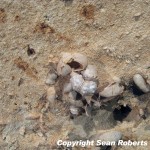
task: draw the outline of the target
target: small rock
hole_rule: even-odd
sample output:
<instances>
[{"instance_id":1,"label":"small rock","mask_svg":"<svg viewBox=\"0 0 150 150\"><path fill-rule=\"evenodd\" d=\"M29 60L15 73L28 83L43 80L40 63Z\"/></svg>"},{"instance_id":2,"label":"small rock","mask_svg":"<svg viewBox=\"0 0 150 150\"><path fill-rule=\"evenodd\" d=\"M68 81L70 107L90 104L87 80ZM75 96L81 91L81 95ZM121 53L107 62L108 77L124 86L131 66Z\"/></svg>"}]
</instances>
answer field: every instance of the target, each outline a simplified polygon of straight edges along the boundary
<instances>
[{"instance_id":1,"label":"small rock","mask_svg":"<svg viewBox=\"0 0 150 150\"><path fill-rule=\"evenodd\" d=\"M23 135L25 134L25 127L24 126L20 128L19 131L20 134Z\"/></svg>"},{"instance_id":2,"label":"small rock","mask_svg":"<svg viewBox=\"0 0 150 150\"><path fill-rule=\"evenodd\" d=\"M57 96L56 95L56 91L54 87L49 87L47 90L47 98L49 102L54 103L55 100Z\"/></svg>"},{"instance_id":3,"label":"small rock","mask_svg":"<svg viewBox=\"0 0 150 150\"><path fill-rule=\"evenodd\" d=\"M118 142L122 137L122 133L118 131L108 131L110 132L106 132L102 134L97 134L92 136L91 139L94 140L99 140L104 141L115 142L113 141Z\"/></svg>"},{"instance_id":4,"label":"small rock","mask_svg":"<svg viewBox=\"0 0 150 150\"><path fill-rule=\"evenodd\" d=\"M32 112L27 115L25 117L26 120L35 120L40 118L40 114L36 112Z\"/></svg>"},{"instance_id":5,"label":"small rock","mask_svg":"<svg viewBox=\"0 0 150 150\"><path fill-rule=\"evenodd\" d=\"M139 89L140 89L145 93L149 92L150 91L150 87L149 86L146 82L144 78L139 74L135 74L133 77L133 80L135 84L136 84Z\"/></svg>"}]
</instances>

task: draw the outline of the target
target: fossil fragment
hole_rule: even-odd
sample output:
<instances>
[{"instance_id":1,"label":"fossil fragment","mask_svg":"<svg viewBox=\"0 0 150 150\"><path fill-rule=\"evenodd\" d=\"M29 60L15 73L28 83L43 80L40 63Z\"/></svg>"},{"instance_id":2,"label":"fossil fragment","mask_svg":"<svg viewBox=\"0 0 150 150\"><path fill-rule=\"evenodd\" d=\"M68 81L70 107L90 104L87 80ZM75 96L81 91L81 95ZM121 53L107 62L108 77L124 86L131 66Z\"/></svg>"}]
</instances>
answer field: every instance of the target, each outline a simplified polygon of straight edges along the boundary
<instances>
[{"instance_id":1,"label":"fossil fragment","mask_svg":"<svg viewBox=\"0 0 150 150\"><path fill-rule=\"evenodd\" d=\"M118 142L122 137L122 133L118 131L108 131L110 132L106 132L102 134L97 134L92 136L91 139L94 140L108 141L113 142Z\"/></svg>"},{"instance_id":2,"label":"fossil fragment","mask_svg":"<svg viewBox=\"0 0 150 150\"><path fill-rule=\"evenodd\" d=\"M82 86L81 89L81 94L84 95L90 95L95 93L97 89L97 83L93 81L85 81Z\"/></svg>"},{"instance_id":3,"label":"fossil fragment","mask_svg":"<svg viewBox=\"0 0 150 150\"><path fill-rule=\"evenodd\" d=\"M79 115L80 113L80 109L78 107L71 105L70 107L70 111L72 115Z\"/></svg>"},{"instance_id":4,"label":"fossil fragment","mask_svg":"<svg viewBox=\"0 0 150 150\"><path fill-rule=\"evenodd\" d=\"M82 74L85 79L88 80L96 79L97 77L97 71L95 66L93 65L88 65L86 69L87 70L82 71Z\"/></svg>"},{"instance_id":5,"label":"fossil fragment","mask_svg":"<svg viewBox=\"0 0 150 150\"><path fill-rule=\"evenodd\" d=\"M74 90L80 92L81 86L83 85L84 81L83 77L81 77L83 76L77 73L73 72L71 73L71 77L70 81L72 85L73 89Z\"/></svg>"},{"instance_id":6,"label":"fossil fragment","mask_svg":"<svg viewBox=\"0 0 150 150\"><path fill-rule=\"evenodd\" d=\"M124 87L125 86L122 86L118 83L115 82L111 84L104 88L103 91L100 92L100 95L104 97L111 97L119 95L122 93L123 93Z\"/></svg>"},{"instance_id":7,"label":"fossil fragment","mask_svg":"<svg viewBox=\"0 0 150 150\"><path fill-rule=\"evenodd\" d=\"M133 77L133 80L136 85L139 89L145 93L149 92L150 90L150 85L146 83L146 82L143 77L139 74L135 74Z\"/></svg>"}]
</instances>

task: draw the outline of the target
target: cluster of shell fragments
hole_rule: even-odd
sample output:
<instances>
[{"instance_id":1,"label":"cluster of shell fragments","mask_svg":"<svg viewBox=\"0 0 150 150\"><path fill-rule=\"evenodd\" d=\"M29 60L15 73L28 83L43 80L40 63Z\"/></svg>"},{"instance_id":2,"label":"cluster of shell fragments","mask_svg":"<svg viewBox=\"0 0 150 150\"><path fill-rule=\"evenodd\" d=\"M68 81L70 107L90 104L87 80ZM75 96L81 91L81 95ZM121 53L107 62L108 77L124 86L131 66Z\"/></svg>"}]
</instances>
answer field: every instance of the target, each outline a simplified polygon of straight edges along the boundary
<instances>
[{"instance_id":1,"label":"cluster of shell fragments","mask_svg":"<svg viewBox=\"0 0 150 150\"><path fill-rule=\"evenodd\" d=\"M61 96L62 94L61 100L63 100L65 96L66 98L67 96L66 100L69 104L70 110L69 108L70 112L73 116L76 116L85 112L89 116L93 107L100 107L101 105L101 98L106 99L120 95L124 90L124 86L120 85L120 83L118 82L114 82L110 84L104 88L99 88L100 84L98 80L98 75L97 70L95 66L88 63L88 60L86 56L82 54L78 53L70 53L64 52L63 54L62 52L58 62L54 64L52 64L52 68L48 74L46 80L46 84L50 85L49 89L47 91L47 98L49 102L54 103L60 93L58 94L56 89L56 85L60 87L59 93L61 90ZM59 85L60 81L62 86Z\"/></svg>"}]
</instances>

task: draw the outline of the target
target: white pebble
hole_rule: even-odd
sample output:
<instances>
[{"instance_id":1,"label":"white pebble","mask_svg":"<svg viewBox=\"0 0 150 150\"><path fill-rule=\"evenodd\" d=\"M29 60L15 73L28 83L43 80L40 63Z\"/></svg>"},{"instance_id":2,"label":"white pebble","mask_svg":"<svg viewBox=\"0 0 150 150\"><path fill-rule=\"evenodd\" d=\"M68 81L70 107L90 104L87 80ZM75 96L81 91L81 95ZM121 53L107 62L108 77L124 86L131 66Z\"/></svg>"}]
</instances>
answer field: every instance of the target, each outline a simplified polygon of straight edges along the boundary
<instances>
[{"instance_id":1,"label":"white pebble","mask_svg":"<svg viewBox=\"0 0 150 150\"><path fill-rule=\"evenodd\" d=\"M82 74L84 78L88 80L95 79L97 78L97 71L95 66L93 65L88 65L86 69L86 70L83 71Z\"/></svg>"},{"instance_id":2,"label":"white pebble","mask_svg":"<svg viewBox=\"0 0 150 150\"><path fill-rule=\"evenodd\" d=\"M108 131L110 132L106 132L102 134L99 134L92 136L92 139L95 140L107 141L112 142L118 142L122 137L122 133L118 131Z\"/></svg>"},{"instance_id":3,"label":"white pebble","mask_svg":"<svg viewBox=\"0 0 150 150\"><path fill-rule=\"evenodd\" d=\"M81 94L86 95L90 95L95 93L97 89L97 83L93 81L85 81L82 86L81 89Z\"/></svg>"},{"instance_id":4,"label":"white pebble","mask_svg":"<svg viewBox=\"0 0 150 150\"><path fill-rule=\"evenodd\" d=\"M84 80L82 76L83 75L78 74L74 72L71 73L71 77L70 81L72 85L73 89L74 90L80 92L80 90L82 86L83 82L84 84Z\"/></svg>"},{"instance_id":5,"label":"white pebble","mask_svg":"<svg viewBox=\"0 0 150 150\"><path fill-rule=\"evenodd\" d=\"M79 113L79 108L75 106L71 105L70 108L70 112L74 115L78 115Z\"/></svg>"},{"instance_id":6,"label":"white pebble","mask_svg":"<svg viewBox=\"0 0 150 150\"><path fill-rule=\"evenodd\" d=\"M111 97L119 95L123 92L124 88L124 86L120 86L119 83L114 83L109 85L105 88L104 89L104 90L100 92L100 95L104 97Z\"/></svg>"},{"instance_id":7,"label":"white pebble","mask_svg":"<svg viewBox=\"0 0 150 150\"><path fill-rule=\"evenodd\" d=\"M133 80L135 84L136 84L139 89L141 89L141 91L143 91L145 93L149 92L150 90L149 86L144 79L140 74L136 74L133 76Z\"/></svg>"}]
</instances>

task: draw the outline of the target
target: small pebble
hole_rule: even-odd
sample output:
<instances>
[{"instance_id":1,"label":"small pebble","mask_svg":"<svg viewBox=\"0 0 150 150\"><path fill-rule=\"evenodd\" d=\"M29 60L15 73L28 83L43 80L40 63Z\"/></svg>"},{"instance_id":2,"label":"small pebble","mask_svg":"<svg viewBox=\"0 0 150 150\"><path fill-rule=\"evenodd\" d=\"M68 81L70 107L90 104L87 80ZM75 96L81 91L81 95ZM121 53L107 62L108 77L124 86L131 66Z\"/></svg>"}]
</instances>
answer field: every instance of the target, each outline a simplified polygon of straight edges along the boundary
<instances>
[{"instance_id":1,"label":"small pebble","mask_svg":"<svg viewBox=\"0 0 150 150\"><path fill-rule=\"evenodd\" d=\"M136 85L140 90L141 88L141 92L142 91L145 93L149 92L150 90L149 86L146 82L144 78L139 74L136 74L133 76L133 80Z\"/></svg>"},{"instance_id":2,"label":"small pebble","mask_svg":"<svg viewBox=\"0 0 150 150\"><path fill-rule=\"evenodd\" d=\"M25 134L25 127L24 126L20 128L19 131L20 134L23 135Z\"/></svg>"}]
</instances>

